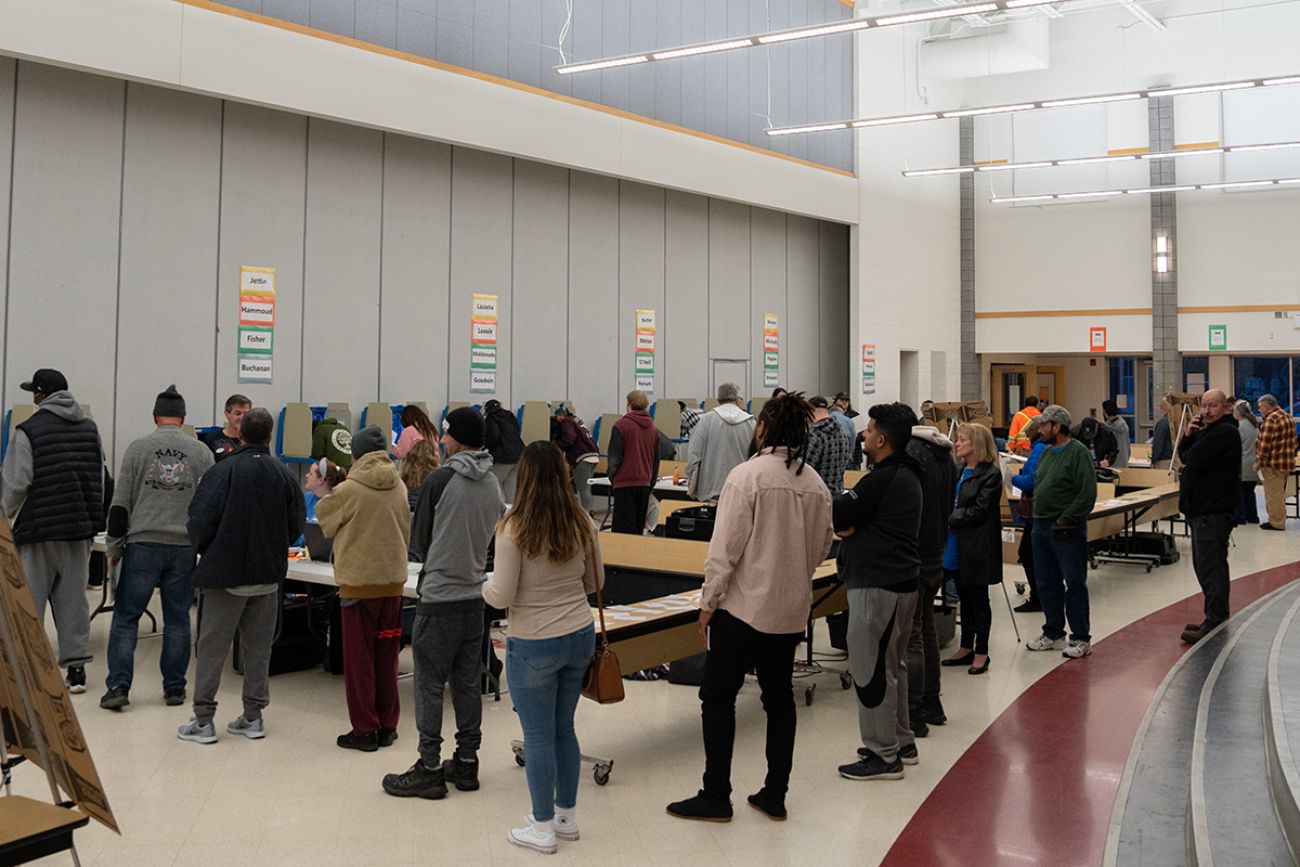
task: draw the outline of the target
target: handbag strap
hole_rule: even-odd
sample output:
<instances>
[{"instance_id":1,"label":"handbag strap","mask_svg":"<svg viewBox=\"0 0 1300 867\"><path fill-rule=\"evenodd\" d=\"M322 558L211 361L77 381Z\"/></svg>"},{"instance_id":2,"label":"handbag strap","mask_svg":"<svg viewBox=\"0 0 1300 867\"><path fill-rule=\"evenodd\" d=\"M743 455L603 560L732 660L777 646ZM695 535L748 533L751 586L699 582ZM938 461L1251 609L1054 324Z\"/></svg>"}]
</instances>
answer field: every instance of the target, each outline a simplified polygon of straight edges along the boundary
<instances>
[{"instance_id":1,"label":"handbag strap","mask_svg":"<svg viewBox=\"0 0 1300 867\"><path fill-rule=\"evenodd\" d=\"M588 559L594 575L597 587L596 593L600 626L600 642L603 649L608 649L607 631L604 614L602 587L603 582L597 568L595 553L595 545L599 543L597 538L593 536L592 541L592 547L588 553Z\"/></svg>"}]
</instances>

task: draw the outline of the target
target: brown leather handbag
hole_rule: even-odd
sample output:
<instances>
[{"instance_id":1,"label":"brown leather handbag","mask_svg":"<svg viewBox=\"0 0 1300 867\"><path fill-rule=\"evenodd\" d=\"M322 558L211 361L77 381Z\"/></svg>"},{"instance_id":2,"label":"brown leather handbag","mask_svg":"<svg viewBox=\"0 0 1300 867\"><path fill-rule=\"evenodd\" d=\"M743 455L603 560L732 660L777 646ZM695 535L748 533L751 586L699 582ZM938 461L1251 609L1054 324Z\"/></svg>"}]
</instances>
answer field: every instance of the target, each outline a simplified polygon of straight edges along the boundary
<instances>
[{"instance_id":1,"label":"brown leather handbag","mask_svg":"<svg viewBox=\"0 0 1300 867\"><path fill-rule=\"evenodd\" d=\"M600 634L595 651L584 678L581 695L600 704L616 703L623 700L625 696L620 666L617 656L609 647L603 608L603 598L601 590L602 579L596 570L594 548L589 554L592 568L597 578L597 598L600 626Z\"/></svg>"}]
</instances>

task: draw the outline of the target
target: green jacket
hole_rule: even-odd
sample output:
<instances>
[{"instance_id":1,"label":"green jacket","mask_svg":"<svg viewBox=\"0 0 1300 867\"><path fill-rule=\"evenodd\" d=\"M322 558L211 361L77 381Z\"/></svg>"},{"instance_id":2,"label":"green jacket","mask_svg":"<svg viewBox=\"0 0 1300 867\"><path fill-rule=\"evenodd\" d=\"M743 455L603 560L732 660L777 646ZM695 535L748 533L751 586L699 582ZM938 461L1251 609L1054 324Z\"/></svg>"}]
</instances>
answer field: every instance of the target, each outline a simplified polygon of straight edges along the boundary
<instances>
[{"instance_id":1,"label":"green jacket","mask_svg":"<svg viewBox=\"0 0 1300 867\"><path fill-rule=\"evenodd\" d=\"M351 452L351 434L338 420L330 418L316 423L313 428L312 447L311 456L316 459L326 458L345 469L350 468L353 460Z\"/></svg>"},{"instance_id":2,"label":"green jacket","mask_svg":"<svg viewBox=\"0 0 1300 867\"><path fill-rule=\"evenodd\" d=\"M1086 521L1096 502L1097 490L1096 475L1091 453L1082 443L1072 438L1063 445L1046 447L1041 456L1035 477L1033 497L1033 519L1065 519L1066 524Z\"/></svg>"}]
</instances>

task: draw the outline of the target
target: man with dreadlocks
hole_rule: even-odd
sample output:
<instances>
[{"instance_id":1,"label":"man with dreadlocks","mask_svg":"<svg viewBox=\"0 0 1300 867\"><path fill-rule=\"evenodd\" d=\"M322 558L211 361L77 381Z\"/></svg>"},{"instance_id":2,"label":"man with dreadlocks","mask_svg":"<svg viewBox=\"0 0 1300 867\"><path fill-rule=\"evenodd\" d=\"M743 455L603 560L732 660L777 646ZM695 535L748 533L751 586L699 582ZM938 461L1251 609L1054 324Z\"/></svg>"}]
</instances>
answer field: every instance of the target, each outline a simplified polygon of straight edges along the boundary
<instances>
[{"instance_id":1,"label":"man with dreadlocks","mask_svg":"<svg viewBox=\"0 0 1300 867\"><path fill-rule=\"evenodd\" d=\"M755 428L755 455L732 470L725 480L705 569L699 623L707 648L704 679L700 691L706 764L701 791L694 797L668 805L668 813L682 819L728 822L732 816L730 773L735 734L735 702L747 672L756 671L767 721L767 776L763 788L747 800L775 821L786 818L785 799L792 765L796 718L792 679L795 649L802 639L811 604L811 577L828 553L833 538L830 519L830 495L824 482L803 460L813 410L802 394L787 394L766 403Z\"/></svg>"}]
</instances>

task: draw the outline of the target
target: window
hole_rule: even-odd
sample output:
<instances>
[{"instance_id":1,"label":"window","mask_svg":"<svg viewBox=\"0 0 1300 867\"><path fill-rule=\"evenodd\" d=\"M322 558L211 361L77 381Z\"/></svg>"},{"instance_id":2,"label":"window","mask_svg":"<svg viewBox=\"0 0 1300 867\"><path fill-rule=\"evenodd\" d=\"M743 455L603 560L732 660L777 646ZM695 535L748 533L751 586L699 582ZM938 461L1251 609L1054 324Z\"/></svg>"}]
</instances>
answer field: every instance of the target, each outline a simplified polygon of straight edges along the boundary
<instances>
[{"instance_id":1,"label":"window","mask_svg":"<svg viewBox=\"0 0 1300 867\"><path fill-rule=\"evenodd\" d=\"M1234 358L1234 372L1233 387L1235 398L1249 401L1252 407L1256 407L1258 398L1265 393L1274 395L1281 404L1286 404L1292 392L1291 379L1291 358L1284 356L1239 356Z\"/></svg>"},{"instance_id":2,"label":"window","mask_svg":"<svg viewBox=\"0 0 1300 867\"><path fill-rule=\"evenodd\" d=\"M1183 390L1189 393L1200 394L1209 388L1209 356L1183 356Z\"/></svg>"},{"instance_id":3,"label":"window","mask_svg":"<svg viewBox=\"0 0 1300 867\"><path fill-rule=\"evenodd\" d=\"M1131 440L1135 438L1135 411L1136 403L1135 380L1135 359L1131 357L1109 357L1109 391L1111 399L1116 403L1121 417L1128 426Z\"/></svg>"}]
</instances>

